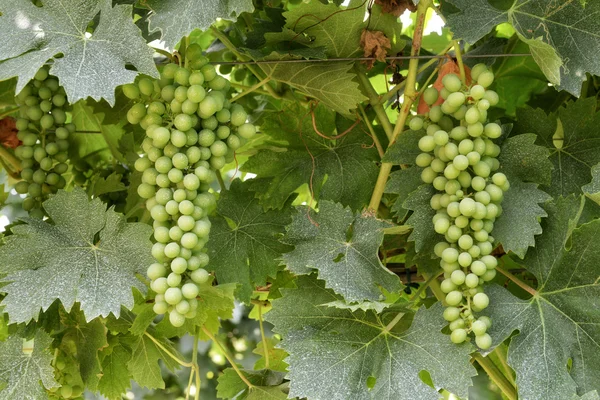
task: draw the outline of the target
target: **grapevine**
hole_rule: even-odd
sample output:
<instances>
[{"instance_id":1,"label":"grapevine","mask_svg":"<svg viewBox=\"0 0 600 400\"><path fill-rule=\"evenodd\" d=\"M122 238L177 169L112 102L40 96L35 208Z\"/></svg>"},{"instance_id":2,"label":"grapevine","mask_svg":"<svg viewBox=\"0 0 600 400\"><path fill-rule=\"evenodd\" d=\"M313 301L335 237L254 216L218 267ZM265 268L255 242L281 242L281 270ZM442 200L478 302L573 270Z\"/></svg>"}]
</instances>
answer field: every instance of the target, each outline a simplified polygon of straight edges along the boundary
<instances>
[{"instance_id":1,"label":"grapevine","mask_svg":"<svg viewBox=\"0 0 600 400\"><path fill-rule=\"evenodd\" d=\"M0 159L0 400L166 399L413 400L600 400L600 62L599 1L392 0L249 0L219 1L0 0Z\"/></svg>"},{"instance_id":2,"label":"grapevine","mask_svg":"<svg viewBox=\"0 0 600 400\"><path fill-rule=\"evenodd\" d=\"M234 159L234 152L256 133L255 127L247 122L247 115L242 107L228 101L229 81L216 73L215 69L201 53L199 46L190 45L186 50L186 66L168 64L163 67L160 80L141 79L137 85L131 84L124 87L125 96L137 101L129 110L126 117L131 124L139 124L147 132L142 147L144 155L135 162L135 169L144 174L137 193L144 199L153 221L155 243L151 252L157 262L148 267L147 275L151 280L151 287L156 294L154 308L157 314L168 314L170 323L177 328L196 316L198 304L197 297L203 285L209 283L209 274L205 268L209 262L205 247L208 240L211 224L207 217L215 207L215 198L209 189L219 170Z\"/></svg>"}]
</instances>

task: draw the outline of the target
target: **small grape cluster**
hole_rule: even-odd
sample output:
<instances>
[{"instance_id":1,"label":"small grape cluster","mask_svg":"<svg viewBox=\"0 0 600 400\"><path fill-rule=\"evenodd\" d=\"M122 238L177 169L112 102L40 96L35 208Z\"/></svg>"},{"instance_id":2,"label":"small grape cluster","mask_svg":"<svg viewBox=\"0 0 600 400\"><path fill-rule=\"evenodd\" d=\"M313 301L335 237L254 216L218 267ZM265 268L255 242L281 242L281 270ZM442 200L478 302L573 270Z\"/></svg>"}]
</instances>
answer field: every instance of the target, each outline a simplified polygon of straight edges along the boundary
<instances>
[{"instance_id":1,"label":"small grape cluster","mask_svg":"<svg viewBox=\"0 0 600 400\"><path fill-rule=\"evenodd\" d=\"M83 399L84 385L77 366L77 361L72 356L77 350L74 342L69 341L66 351L61 348L56 349L56 356L53 362L55 379L60 386L49 389L48 398L54 400L72 399L77 400Z\"/></svg>"},{"instance_id":2,"label":"small grape cluster","mask_svg":"<svg viewBox=\"0 0 600 400\"><path fill-rule=\"evenodd\" d=\"M501 215L504 192L509 189L509 183L504 173L498 172L500 147L492 141L502 135L502 128L496 123L487 123L487 110L498 103L498 94L488 88L494 80L494 74L483 64L477 64L472 70L473 85L466 88L456 74L445 75L442 80L444 86L441 92L431 86L423 92L424 99L430 106L436 103L441 95L443 102L430 108L425 120L418 116L411 119L409 126L414 130L426 129L427 135L420 139L418 145L422 153L417 156L416 164L423 169L421 177L423 182L430 184L439 192L432 196L430 204L436 213L432 220L435 232L444 236L445 240L436 244L434 249L435 255L441 258L440 265L444 272L441 288L446 295L447 307L444 312L444 317L450 324L452 343L463 343L470 333L474 333L476 344L483 349L489 348L493 342L487 331L491 325L491 320L484 316L476 318L474 314L488 307L489 299L481 287L484 283L493 280L496 274L497 260L492 254L494 239L491 235L496 218Z\"/></svg>"},{"instance_id":3,"label":"small grape cluster","mask_svg":"<svg viewBox=\"0 0 600 400\"><path fill-rule=\"evenodd\" d=\"M137 101L127 113L128 122L139 125L147 132L141 147L145 154L135 162L135 169L144 173L137 192L144 200L153 220L155 243L151 252L157 261L148 268L147 274L151 281L151 288L156 293L154 311L158 314L168 313L171 324L176 327L182 326L187 318L195 318L198 305L197 297L202 285L209 281L209 273L204 269L210 260L205 249L211 226L208 215L216 206L215 196L209 191L209 186L216 178L215 172L234 159L234 152L256 133L255 126L246 122L248 115L242 107L228 101L229 81L218 75L198 46L192 45L185 50L187 67L171 64L164 66L159 80L141 79L138 83L124 86L125 96Z\"/></svg>"},{"instance_id":4,"label":"small grape cluster","mask_svg":"<svg viewBox=\"0 0 600 400\"><path fill-rule=\"evenodd\" d=\"M20 158L22 167L21 176L22 180L15 185L15 190L20 194L28 194L23 203L23 208L34 217L43 217L41 203L51 194L66 186L66 181L63 176L68 170L68 159L69 137L75 130L75 126L70 123L66 125L68 105L65 92L56 78L49 75L48 67L44 66L36 74L34 79L30 81L16 97L16 101L19 106L19 117L16 122L18 137L22 144L15 149L16 156Z\"/></svg>"}]
</instances>

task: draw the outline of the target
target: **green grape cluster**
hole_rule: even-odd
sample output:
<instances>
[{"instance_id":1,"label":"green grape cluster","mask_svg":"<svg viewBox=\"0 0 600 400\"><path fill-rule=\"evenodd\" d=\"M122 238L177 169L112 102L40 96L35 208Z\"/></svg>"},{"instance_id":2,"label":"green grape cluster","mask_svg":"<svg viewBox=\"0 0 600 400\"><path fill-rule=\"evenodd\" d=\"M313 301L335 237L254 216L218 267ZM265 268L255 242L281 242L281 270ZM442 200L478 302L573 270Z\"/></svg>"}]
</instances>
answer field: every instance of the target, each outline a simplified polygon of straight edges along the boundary
<instances>
[{"instance_id":1,"label":"green grape cluster","mask_svg":"<svg viewBox=\"0 0 600 400\"><path fill-rule=\"evenodd\" d=\"M470 333L474 333L476 344L483 349L489 348L493 342L487 331L491 325L491 320L484 316L477 318L474 314L486 309L490 300L483 290L483 283L493 280L496 274L497 259L492 255L494 239L492 235L495 220L502 214L501 202L510 185L505 175L498 171L500 147L492 141L502 135L502 129L497 123L487 122L487 110L498 103L498 94L488 88L494 80L494 74L483 64L478 64L472 70L473 84L466 88L456 74L447 74L442 81L444 88L440 91L432 87L423 91L424 100L430 105L435 104L439 96L444 99L443 103L432 107L424 119L420 117L413 117L409 123L412 130L426 129L427 134L420 139L418 145L422 153L417 156L416 164L423 169L421 176L422 181L433 186L438 193L431 196L430 205L437 212L432 220L435 232L444 236L444 241L437 243L434 249L435 255L441 258L440 265L444 272L441 288L446 295L447 307L444 312L444 317L450 324L452 343L463 343Z\"/></svg>"},{"instance_id":2,"label":"green grape cluster","mask_svg":"<svg viewBox=\"0 0 600 400\"><path fill-rule=\"evenodd\" d=\"M67 117L66 113L69 109L64 89L55 77L49 75L48 67L44 66L38 71L35 76L16 97L16 101L19 106L19 117L16 122L18 137L22 143L15 151L16 156L20 158L22 167L21 176L22 180L15 185L15 190L20 194L28 194L23 203L23 207L26 211L30 211L30 215L39 217L44 216L40 205L49 195L64 187L66 183L64 176L68 169L68 159L69 137L75 130L75 125L66 123Z\"/></svg>"},{"instance_id":3,"label":"green grape cluster","mask_svg":"<svg viewBox=\"0 0 600 400\"><path fill-rule=\"evenodd\" d=\"M198 306L197 297L203 284L209 282L209 273L204 269L210 261L205 249L211 226L208 215L216 206L215 196L209 190L209 186L216 178L215 172L234 159L234 152L256 133L255 126L246 122L248 115L242 107L228 101L229 81L216 73L215 69L201 53L200 48L193 45L186 49L186 67L170 64L164 66L159 80L142 79L137 83L124 86L125 96L137 101L126 114L130 123L139 125L147 132L142 147L144 155L135 162L135 169L144 173L137 192L144 200L153 220L155 243L151 252L157 261L148 268L147 274L151 281L151 288L156 293L154 311L158 314L169 313L169 320L174 327L182 326L187 318L194 318Z\"/></svg>"},{"instance_id":4,"label":"green grape cluster","mask_svg":"<svg viewBox=\"0 0 600 400\"><path fill-rule=\"evenodd\" d=\"M61 348L57 348L55 358L53 362L55 379L60 386L49 389L48 398L51 400L61 400L66 399L83 400L84 384L80 375L77 361L73 356L78 352L74 342L69 341L65 349Z\"/></svg>"}]
</instances>

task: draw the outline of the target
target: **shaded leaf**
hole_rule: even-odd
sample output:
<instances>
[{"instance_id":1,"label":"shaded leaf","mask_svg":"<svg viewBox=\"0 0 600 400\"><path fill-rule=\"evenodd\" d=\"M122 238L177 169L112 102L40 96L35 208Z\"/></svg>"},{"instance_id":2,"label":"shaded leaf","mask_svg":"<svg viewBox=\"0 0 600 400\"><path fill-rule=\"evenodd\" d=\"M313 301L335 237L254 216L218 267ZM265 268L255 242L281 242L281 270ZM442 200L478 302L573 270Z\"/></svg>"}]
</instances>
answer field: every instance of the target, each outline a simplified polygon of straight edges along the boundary
<instances>
[{"instance_id":1,"label":"shaded leaf","mask_svg":"<svg viewBox=\"0 0 600 400\"><path fill-rule=\"evenodd\" d=\"M401 285L398 277L385 268L379 259L378 251L383 239L383 228L390 224L370 216L354 214L351 210L339 204L321 200L318 213L311 212L310 219L303 210L295 215L292 224L288 225L286 235L281 241L294 246L294 250L283 255L283 260L288 269L296 274L309 274L317 270L319 278L326 282L326 287L331 288L348 302L375 301L384 299L381 288L391 292L401 290Z\"/></svg>"},{"instance_id":2,"label":"shaded leaf","mask_svg":"<svg viewBox=\"0 0 600 400\"><path fill-rule=\"evenodd\" d=\"M592 169L592 181L588 184L583 186L582 189L585 195L596 203L600 205L600 164L596 164Z\"/></svg>"},{"instance_id":3,"label":"shaded leaf","mask_svg":"<svg viewBox=\"0 0 600 400\"><path fill-rule=\"evenodd\" d=\"M290 246L278 242L278 236L284 232L285 227L291 220L292 207L286 206L281 210L265 211L249 188L251 182L243 182L236 180L231 185L229 190L221 193L217 208L217 216L211 218L212 226L208 245L210 260L210 268L215 271L219 283L236 283L240 284L237 294L239 298L246 302L250 300L250 296L256 285L265 285L267 277L274 277L279 269L279 258L283 252L290 250Z\"/></svg>"},{"instance_id":4,"label":"shaded leaf","mask_svg":"<svg viewBox=\"0 0 600 400\"><path fill-rule=\"evenodd\" d=\"M417 190L422 183L421 176L422 169L413 165L412 167L406 169L402 169L392 172L386 185L385 193L397 194L398 196L391 208L392 211L400 221L404 219L410 210L405 208L403 204L411 193Z\"/></svg>"}]
</instances>

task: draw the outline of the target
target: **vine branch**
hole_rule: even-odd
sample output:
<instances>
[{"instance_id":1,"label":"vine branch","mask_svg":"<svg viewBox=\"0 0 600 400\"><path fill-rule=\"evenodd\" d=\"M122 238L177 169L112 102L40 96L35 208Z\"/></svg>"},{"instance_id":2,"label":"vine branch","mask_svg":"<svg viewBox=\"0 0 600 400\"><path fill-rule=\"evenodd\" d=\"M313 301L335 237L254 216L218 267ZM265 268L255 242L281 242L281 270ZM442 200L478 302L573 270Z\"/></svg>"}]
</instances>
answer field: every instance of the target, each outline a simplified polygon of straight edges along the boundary
<instances>
[{"instance_id":1,"label":"vine branch","mask_svg":"<svg viewBox=\"0 0 600 400\"><path fill-rule=\"evenodd\" d=\"M503 268L498 266L497 265L496 270L504 275L524 290L531 294L533 296L537 296L538 292L530 286L528 285L524 282L508 271L503 269Z\"/></svg>"},{"instance_id":2,"label":"vine branch","mask_svg":"<svg viewBox=\"0 0 600 400\"><path fill-rule=\"evenodd\" d=\"M487 357L483 357L480 353L476 352L472 356L475 361L481 366L488 375L493 382L498 386L506 397L510 400L517 400L517 393L515 388L498 369Z\"/></svg>"}]
</instances>

